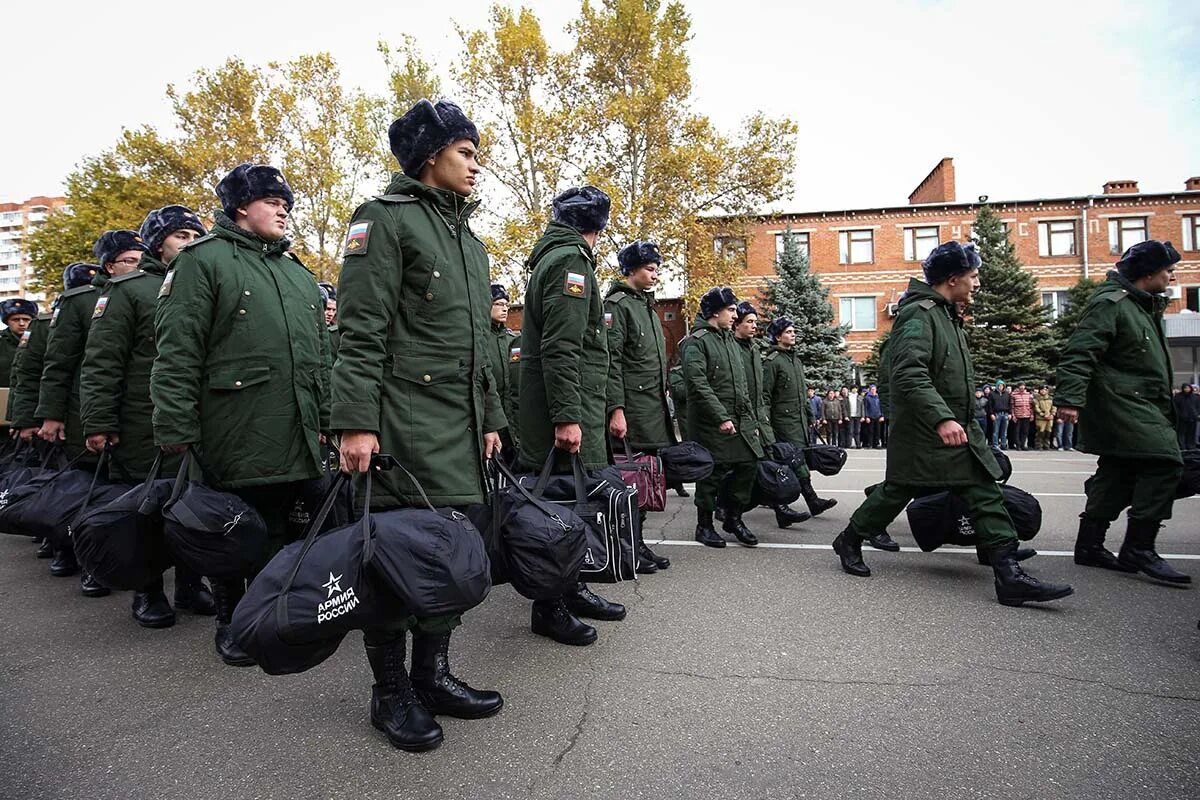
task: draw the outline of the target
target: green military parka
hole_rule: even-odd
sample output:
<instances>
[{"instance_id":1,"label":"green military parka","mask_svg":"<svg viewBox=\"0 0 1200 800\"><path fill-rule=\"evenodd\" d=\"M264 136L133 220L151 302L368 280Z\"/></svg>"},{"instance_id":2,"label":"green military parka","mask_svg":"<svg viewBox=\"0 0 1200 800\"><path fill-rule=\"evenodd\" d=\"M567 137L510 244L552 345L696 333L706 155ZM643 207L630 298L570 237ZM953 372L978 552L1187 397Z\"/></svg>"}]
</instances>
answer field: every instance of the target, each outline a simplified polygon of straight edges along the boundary
<instances>
[{"instance_id":1,"label":"green military parka","mask_svg":"<svg viewBox=\"0 0 1200 800\"><path fill-rule=\"evenodd\" d=\"M661 323L655 311L653 293L638 291L622 280L611 285L604 302L604 315L610 359L607 383L607 412L610 416L615 409L622 407L628 428L627 441L634 451L656 451L675 442L667 401L667 356Z\"/></svg>"},{"instance_id":2,"label":"green military parka","mask_svg":"<svg viewBox=\"0 0 1200 800\"><path fill-rule=\"evenodd\" d=\"M757 414L762 398L751 398L742 352L731 331L721 330L698 317L691 333L683 340L683 369L686 386L689 436L709 450L717 463L740 463L753 461L763 456L764 435ZM718 430L724 421L732 421L737 432L731 436Z\"/></svg>"}]
</instances>

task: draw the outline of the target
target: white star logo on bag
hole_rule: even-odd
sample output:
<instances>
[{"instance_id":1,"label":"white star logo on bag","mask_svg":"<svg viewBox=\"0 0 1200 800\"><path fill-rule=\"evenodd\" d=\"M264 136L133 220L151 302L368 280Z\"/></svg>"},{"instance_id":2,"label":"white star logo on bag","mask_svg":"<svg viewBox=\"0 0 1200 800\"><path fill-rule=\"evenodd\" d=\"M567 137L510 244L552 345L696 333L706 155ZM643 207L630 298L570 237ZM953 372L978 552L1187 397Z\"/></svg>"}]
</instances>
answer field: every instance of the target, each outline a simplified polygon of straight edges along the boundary
<instances>
[{"instance_id":1,"label":"white star logo on bag","mask_svg":"<svg viewBox=\"0 0 1200 800\"><path fill-rule=\"evenodd\" d=\"M331 571L329 574L329 581L321 586L322 588L326 588L328 591L327 599L332 598L335 592L340 593L342 590L340 586L340 580L342 579L342 575L334 576Z\"/></svg>"}]
</instances>

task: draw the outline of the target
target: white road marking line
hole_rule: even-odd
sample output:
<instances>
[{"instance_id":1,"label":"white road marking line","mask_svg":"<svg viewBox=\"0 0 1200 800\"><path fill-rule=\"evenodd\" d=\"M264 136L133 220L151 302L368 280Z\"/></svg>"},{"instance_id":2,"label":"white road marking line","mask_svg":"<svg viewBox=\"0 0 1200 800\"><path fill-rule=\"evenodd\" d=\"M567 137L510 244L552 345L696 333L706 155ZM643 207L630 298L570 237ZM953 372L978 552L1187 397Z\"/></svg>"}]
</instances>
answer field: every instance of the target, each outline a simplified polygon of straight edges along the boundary
<instances>
[{"instance_id":1,"label":"white road marking line","mask_svg":"<svg viewBox=\"0 0 1200 800\"><path fill-rule=\"evenodd\" d=\"M775 549L820 550L832 552L831 546L827 544L793 543L771 543L761 542L754 548L742 548L746 549ZM661 539L657 541L646 541L651 545L669 545L705 547L701 543L691 540L681 540ZM941 553L948 553L976 555L976 549L943 547L934 552ZM1171 554L1159 553L1164 559L1190 560L1200 560L1200 554ZM1072 551L1044 550L1038 549L1038 556L1066 557L1074 555ZM902 547L900 552L913 553L920 553L925 552L916 547ZM864 544L864 551L870 553L873 549Z\"/></svg>"},{"instance_id":2,"label":"white road marking line","mask_svg":"<svg viewBox=\"0 0 1200 800\"><path fill-rule=\"evenodd\" d=\"M1021 475L1084 475L1088 476L1092 475L1094 471L1049 471L1014 469L1013 473L1014 477ZM881 468L847 468L842 469L839 473L878 473Z\"/></svg>"}]
</instances>

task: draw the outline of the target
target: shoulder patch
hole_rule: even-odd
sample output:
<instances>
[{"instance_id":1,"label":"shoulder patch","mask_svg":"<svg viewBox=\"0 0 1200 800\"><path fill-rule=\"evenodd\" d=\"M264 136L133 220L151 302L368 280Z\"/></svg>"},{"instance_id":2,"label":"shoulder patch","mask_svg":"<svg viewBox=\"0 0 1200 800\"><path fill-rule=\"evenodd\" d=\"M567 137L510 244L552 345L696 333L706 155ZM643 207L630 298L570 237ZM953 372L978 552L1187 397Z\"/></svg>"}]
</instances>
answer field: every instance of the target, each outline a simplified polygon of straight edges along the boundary
<instances>
[{"instance_id":1,"label":"shoulder patch","mask_svg":"<svg viewBox=\"0 0 1200 800\"><path fill-rule=\"evenodd\" d=\"M374 222L369 220L351 222L344 245L343 256L367 254L370 235Z\"/></svg>"},{"instance_id":2,"label":"shoulder patch","mask_svg":"<svg viewBox=\"0 0 1200 800\"><path fill-rule=\"evenodd\" d=\"M195 239L183 246L180 250L186 250L191 249L202 243L218 238L214 235L216 234L209 233Z\"/></svg>"},{"instance_id":3,"label":"shoulder patch","mask_svg":"<svg viewBox=\"0 0 1200 800\"><path fill-rule=\"evenodd\" d=\"M103 316L110 298L106 294L97 299L92 315L92 319L94 320Z\"/></svg>"},{"instance_id":4,"label":"shoulder patch","mask_svg":"<svg viewBox=\"0 0 1200 800\"><path fill-rule=\"evenodd\" d=\"M581 273L575 272L568 270L565 274L563 293L565 295L576 297L582 297L586 296L586 277Z\"/></svg>"},{"instance_id":5,"label":"shoulder patch","mask_svg":"<svg viewBox=\"0 0 1200 800\"><path fill-rule=\"evenodd\" d=\"M169 296L171 293L176 272L173 268L167 272L158 294L159 299Z\"/></svg>"},{"instance_id":6,"label":"shoulder patch","mask_svg":"<svg viewBox=\"0 0 1200 800\"><path fill-rule=\"evenodd\" d=\"M400 194L386 194L377 196L376 195L376 200L387 203L405 203L416 202L419 200L415 196Z\"/></svg>"},{"instance_id":7,"label":"shoulder patch","mask_svg":"<svg viewBox=\"0 0 1200 800\"><path fill-rule=\"evenodd\" d=\"M1114 303L1121 301L1129 296L1128 291L1124 289L1118 289L1097 296L1097 299L1107 300Z\"/></svg>"},{"instance_id":8,"label":"shoulder patch","mask_svg":"<svg viewBox=\"0 0 1200 800\"><path fill-rule=\"evenodd\" d=\"M519 345L510 348L510 362L519 362L521 357L521 348Z\"/></svg>"},{"instance_id":9,"label":"shoulder patch","mask_svg":"<svg viewBox=\"0 0 1200 800\"><path fill-rule=\"evenodd\" d=\"M115 284L138 278L143 277L148 273L142 270L136 270L136 271L110 279L109 284Z\"/></svg>"},{"instance_id":10,"label":"shoulder patch","mask_svg":"<svg viewBox=\"0 0 1200 800\"><path fill-rule=\"evenodd\" d=\"M31 339L32 329L27 328L23 333L18 343L18 348L27 347L30 337Z\"/></svg>"}]
</instances>

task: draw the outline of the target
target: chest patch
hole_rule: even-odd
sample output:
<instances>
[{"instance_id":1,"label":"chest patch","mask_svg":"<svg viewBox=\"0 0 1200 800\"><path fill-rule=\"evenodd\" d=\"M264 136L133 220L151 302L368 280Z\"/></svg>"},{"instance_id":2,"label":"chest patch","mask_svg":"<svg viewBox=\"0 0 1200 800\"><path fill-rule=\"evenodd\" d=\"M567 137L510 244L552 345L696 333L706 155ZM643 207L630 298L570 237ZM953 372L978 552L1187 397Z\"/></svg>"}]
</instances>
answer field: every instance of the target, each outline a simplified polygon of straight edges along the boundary
<instances>
[{"instance_id":1,"label":"chest patch","mask_svg":"<svg viewBox=\"0 0 1200 800\"><path fill-rule=\"evenodd\" d=\"M168 297L171 293L173 283L175 276L175 271L171 270L167 274L158 294L158 298Z\"/></svg>"},{"instance_id":2,"label":"chest patch","mask_svg":"<svg viewBox=\"0 0 1200 800\"><path fill-rule=\"evenodd\" d=\"M361 221L350 224L344 247L344 255L365 254L368 249L370 233L373 223L372 221Z\"/></svg>"},{"instance_id":3,"label":"chest patch","mask_svg":"<svg viewBox=\"0 0 1200 800\"><path fill-rule=\"evenodd\" d=\"M27 328L23 333L18 344L18 348L27 347L29 341L31 337L32 331Z\"/></svg>"},{"instance_id":4,"label":"chest patch","mask_svg":"<svg viewBox=\"0 0 1200 800\"><path fill-rule=\"evenodd\" d=\"M566 274L563 292L567 295L581 297L585 295L586 289L585 277L582 274L568 271Z\"/></svg>"},{"instance_id":5,"label":"chest patch","mask_svg":"<svg viewBox=\"0 0 1200 800\"><path fill-rule=\"evenodd\" d=\"M92 320L102 317L106 309L109 299L107 296L101 296L97 301L92 316Z\"/></svg>"},{"instance_id":6,"label":"chest patch","mask_svg":"<svg viewBox=\"0 0 1200 800\"><path fill-rule=\"evenodd\" d=\"M521 347L514 347L510 349L510 362L519 362L521 355Z\"/></svg>"},{"instance_id":7,"label":"chest patch","mask_svg":"<svg viewBox=\"0 0 1200 800\"><path fill-rule=\"evenodd\" d=\"M50 327L55 327L59 318L61 309L61 307L55 309L51 318Z\"/></svg>"},{"instance_id":8,"label":"chest patch","mask_svg":"<svg viewBox=\"0 0 1200 800\"><path fill-rule=\"evenodd\" d=\"M613 324L613 312L604 312L604 323L606 327L611 328Z\"/></svg>"}]
</instances>

